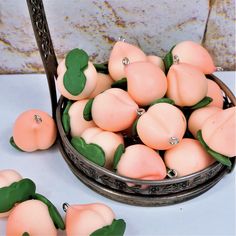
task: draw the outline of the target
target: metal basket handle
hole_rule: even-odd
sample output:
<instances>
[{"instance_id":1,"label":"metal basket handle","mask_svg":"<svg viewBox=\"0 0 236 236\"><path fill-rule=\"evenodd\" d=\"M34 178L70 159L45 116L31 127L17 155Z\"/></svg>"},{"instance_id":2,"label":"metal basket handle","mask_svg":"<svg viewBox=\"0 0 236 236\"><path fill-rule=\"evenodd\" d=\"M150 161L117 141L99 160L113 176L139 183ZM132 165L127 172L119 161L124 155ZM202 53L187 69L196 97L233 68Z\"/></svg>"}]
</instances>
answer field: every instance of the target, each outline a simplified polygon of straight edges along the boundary
<instances>
[{"instance_id":1,"label":"metal basket handle","mask_svg":"<svg viewBox=\"0 0 236 236\"><path fill-rule=\"evenodd\" d=\"M42 0L26 0L28 7L31 20L35 36L40 53L43 63L47 78L49 89L51 101L52 113L54 120L55 118L57 103L57 98L55 84L55 80L57 76L57 65L58 65L51 38L46 17Z\"/></svg>"}]
</instances>

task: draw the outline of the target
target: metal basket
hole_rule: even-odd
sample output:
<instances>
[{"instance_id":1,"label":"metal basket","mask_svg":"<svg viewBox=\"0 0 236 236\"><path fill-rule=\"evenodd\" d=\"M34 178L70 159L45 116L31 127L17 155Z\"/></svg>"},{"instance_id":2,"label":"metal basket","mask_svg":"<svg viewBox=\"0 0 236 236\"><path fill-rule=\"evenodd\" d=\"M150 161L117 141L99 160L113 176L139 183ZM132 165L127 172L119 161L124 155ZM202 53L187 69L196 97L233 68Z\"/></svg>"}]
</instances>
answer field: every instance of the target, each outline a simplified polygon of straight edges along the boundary
<instances>
[{"instance_id":1,"label":"metal basket","mask_svg":"<svg viewBox=\"0 0 236 236\"><path fill-rule=\"evenodd\" d=\"M61 120L61 116L67 100L62 96L57 103L55 84L55 80L57 76L56 70L58 65L53 46L43 6L42 0L27 0L30 15L36 39L47 77L51 99L52 111L53 117L56 121L59 133L58 137L60 150L64 159L72 171L82 182L95 191L111 199L125 203L134 205L147 206L157 206L173 204L191 199L205 192L217 183L223 176L231 171L235 164L235 158L231 158L233 166L230 171L228 167L216 162L209 167L203 170L190 175L179 178L171 179L167 179L159 181L138 180L120 176L110 171L91 162L85 158L74 149L64 131ZM224 93L225 106L236 106L236 100L234 96L227 86L216 77L212 75L207 76L216 82L221 88Z\"/></svg>"}]
</instances>

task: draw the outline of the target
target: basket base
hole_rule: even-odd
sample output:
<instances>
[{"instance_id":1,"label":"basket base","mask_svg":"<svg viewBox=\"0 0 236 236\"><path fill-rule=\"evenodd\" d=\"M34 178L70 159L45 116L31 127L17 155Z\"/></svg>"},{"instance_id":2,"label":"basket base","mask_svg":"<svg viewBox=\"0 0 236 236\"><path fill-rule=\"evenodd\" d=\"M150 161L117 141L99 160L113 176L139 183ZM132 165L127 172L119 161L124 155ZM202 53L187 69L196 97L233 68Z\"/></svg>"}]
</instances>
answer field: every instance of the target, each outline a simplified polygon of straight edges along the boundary
<instances>
[{"instance_id":1,"label":"basket base","mask_svg":"<svg viewBox=\"0 0 236 236\"><path fill-rule=\"evenodd\" d=\"M225 171L219 172L214 178L209 181L190 190L180 192L172 194L164 195L160 196L142 195L133 195L118 191L103 185L95 181L87 176L78 169L71 161L67 156L60 142L59 144L60 152L71 170L78 179L87 186L94 191L112 200L120 202L131 205L142 206L147 207L160 206L171 205L183 202L194 198L202 194L208 190L212 187L218 182L219 182L226 173Z\"/></svg>"}]
</instances>

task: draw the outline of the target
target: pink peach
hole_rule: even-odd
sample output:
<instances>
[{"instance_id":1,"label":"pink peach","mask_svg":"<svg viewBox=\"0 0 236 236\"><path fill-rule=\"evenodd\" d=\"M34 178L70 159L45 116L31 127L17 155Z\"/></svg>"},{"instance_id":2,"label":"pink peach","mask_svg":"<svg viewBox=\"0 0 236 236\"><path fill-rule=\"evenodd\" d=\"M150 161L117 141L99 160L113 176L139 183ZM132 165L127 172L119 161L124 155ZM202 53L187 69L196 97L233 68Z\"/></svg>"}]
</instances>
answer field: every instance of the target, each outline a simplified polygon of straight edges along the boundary
<instances>
[{"instance_id":1,"label":"pink peach","mask_svg":"<svg viewBox=\"0 0 236 236\"><path fill-rule=\"evenodd\" d=\"M208 119L205 123L202 128L202 135L203 139L208 146L213 150L219 153L229 157L233 157L236 156L236 107L232 107L225 110L220 111L216 113Z\"/></svg>"},{"instance_id":2,"label":"pink peach","mask_svg":"<svg viewBox=\"0 0 236 236\"><path fill-rule=\"evenodd\" d=\"M70 118L71 137L81 136L85 129L96 126L94 122L92 121L86 121L83 116L83 114L84 108L88 101L88 99L84 99L84 100L77 101L73 103L69 109L68 113Z\"/></svg>"},{"instance_id":3,"label":"pink peach","mask_svg":"<svg viewBox=\"0 0 236 236\"><path fill-rule=\"evenodd\" d=\"M84 70L84 74L86 77L86 82L84 90L79 94L80 95L75 96L69 93L64 86L63 79L64 79L64 75L67 70L66 66L65 65L65 60L66 59L62 60L58 67L57 71L58 73L58 77L56 81L56 84L59 91L63 96L71 100L79 100L84 99L89 97L96 87L97 81L97 72L94 66L91 62L88 62L88 66L87 69Z\"/></svg>"},{"instance_id":4,"label":"pink peach","mask_svg":"<svg viewBox=\"0 0 236 236\"><path fill-rule=\"evenodd\" d=\"M165 150L171 148L178 143L182 139L186 129L186 120L181 110L170 104L166 103L159 103L150 107L139 119L137 123L137 131L138 135L144 144L154 149L161 150Z\"/></svg>"},{"instance_id":5,"label":"pink peach","mask_svg":"<svg viewBox=\"0 0 236 236\"><path fill-rule=\"evenodd\" d=\"M171 149L167 150L164 155L164 161L167 167L176 171L177 173L177 177L180 177L188 175L202 170L206 168L216 161L208 154L197 140L186 138L184 138L180 143Z\"/></svg>"},{"instance_id":6,"label":"pink peach","mask_svg":"<svg viewBox=\"0 0 236 236\"><path fill-rule=\"evenodd\" d=\"M22 177L19 173L14 170L10 169L6 169L4 170L0 170L0 188L6 187L11 185L12 183L20 181L22 178ZM0 214L0 218L3 217L7 217L10 213L10 211L7 212L1 213Z\"/></svg>"},{"instance_id":7,"label":"pink peach","mask_svg":"<svg viewBox=\"0 0 236 236\"><path fill-rule=\"evenodd\" d=\"M67 236L84 235L90 235L97 230L104 227L105 226L111 225L115 217L115 215L111 208L104 204L98 203L93 203L95 204L76 205L72 205L68 206L66 213L66 232Z\"/></svg>"},{"instance_id":8,"label":"pink peach","mask_svg":"<svg viewBox=\"0 0 236 236\"><path fill-rule=\"evenodd\" d=\"M81 135L81 136L87 144L91 143L96 144L102 148L105 153L105 158L106 160L104 168L112 169L113 159L114 155L116 150L119 145L124 143L122 135L117 134L112 132L102 130L102 129L96 127L92 127L85 130Z\"/></svg>"},{"instance_id":9,"label":"pink peach","mask_svg":"<svg viewBox=\"0 0 236 236\"><path fill-rule=\"evenodd\" d=\"M154 55L148 55L147 57L147 61L148 61L156 65L164 72L165 70L165 66L163 61L162 58L159 57Z\"/></svg>"},{"instance_id":10,"label":"pink peach","mask_svg":"<svg viewBox=\"0 0 236 236\"><path fill-rule=\"evenodd\" d=\"M196 139L197 137L197 132L202 129L203 125L205 124L206 120L217 112L223 110L217 107L212 107L206 106L208 107L202 107L204 108L197 109L194 111L192 113L189 118L188 123L188 128L189 130Z\"/></svg>"},{"instance_id":11,"label":"pink peach","mask_svg":"<svg viewBox=\"0 0 236 236\"><path fill-rule=\"evenodd\" d=\"M119 175L131 178L146 180L160 180L165 178L166 176L166 168L164 163L162 159L159 154L152 149L144 145L140 144L135 144L137 145L131 145L126 148L124 153L121 157L119 162L118 163L117 168L117 172Z\"/></svg>"},{"instance_id":12,"label":"pink peach","mask_svg":"<svg viewBox=\"0 0 236 236\"><path fill-rule=\"evenodd\" d=\"M207 78L208 88L207 94L206 96L210 97L214 100L207 106L212 106L221 108L222 109L223 107L223 103L224 101L223 97L223 93L221 89L217 83L212 80L208 79Z\"/></svg>"},{"instance_id":13,"label":"pink peach","mask_svg":"<svg viewBox=\"0 0 236 236\"><path fill-rule=\"evenodd\" d=\"M54 144L57 134L57 130L56 125L52 117L45 112L38 110L33 109L26 111L19 115L15 122L13 129L13 137L14 141L18 147L24 151L28 152L32 152L36 150L42 150L47 149Z\"/></svg>"},{"instance_id":14,"label":"pink peach","mask_svg":"<svg viewBox=\"0 0 236 236\"><path fill-rule=\"evenodd\" d=\"M129 63L131 63L139 61L146 61L147 59L145 54L142 50L135 46L127 43L125 42L117 41L119 42L116 42L112 50L109 58L108 67L109 72L111 76L114 80L119 80L125 77L124 69L125 67L124 63L122 62L124 58L128 58Z\"/></svg>"},{"instance_id":15,"label":"pink peach","mask_svg":"<svg viewBox=\"0 0 236 236\"><path fill-rule=\"evenodd\" d=\"M196 67L205 74L210 74L216 71L216 68L212 59L212 58L209 53L204 47L197 43L192 41L184 41L177 44L172 51L173 56L177 55L181 63L185 63L190 64Z\"/></svg>"},{"instance_id":16,"label":"pink peach","mask_svg":"<svg viewBox=\"0 0 236 236\"><path fill-rule=\"evenodd\" d=\"M95 97L93 102L92 109L92 116L93 120L97 126L105 130L115 132L123 130L131 126L135 119L136 119L138 106L132 99L126 91L117 88L113 88L109 89Z\"/></svg>"},{"instance_id":17,"label":"pink peach","mask_svg":"<svg viewBox=\"0 0 236 236\"><path fill-rule=\"evenodd\" d=\"M167 97L173 100L174 100L175 104L181 106L193 106L205 97L207 93L207 81L205 75L199 70L195 67L194 66L183 63L178 63L180 64L174 64L171 66L167 75L167 81L168 85L167 92Z\"/></svg>"},{"instance_id":18,"label":"pink peach","mask_svg":"<svg viewBox=\"0 0 236 236\"><path fill-rule=\"evenodd\" d=\"M16 206L10 214L7 223L6 232L6 236L15 236L22 235L26 232L30 235L39 236L46 235L55 236L57 235L57 231L51 218L49 214L48 207L42 202L38 200L28 200L26 201L21 203Z\"/></svg>"},{"instance_id":19,"label":"pink peach","mask_svg":"<svg viewBox=\"0 0 236 236\"><path fill-rule=\"evenodd\" d=\"M125 67L125 76L127 79L128 87L128 91L129 95L133 98L136 103L143 106L148 105L155 100L163 97L167 90L167 80L165 75L163 71L159 67L152 63L148 62L135 62L130 64Z\"/></svg>"},{"instance_id":20,"label":"pink peach","mask_svg":"<svg viewBox=\"0 0 236 236\"><path fill-rule=\"evenodd\" d=\"M94 90L90 95L89 98L93 98L99 94L110 88L111 88L111 84L114 82L110 76L110 75L105 74L101 73L98 73L97 82L97 84Z\"/></svg>"}]
</instances>

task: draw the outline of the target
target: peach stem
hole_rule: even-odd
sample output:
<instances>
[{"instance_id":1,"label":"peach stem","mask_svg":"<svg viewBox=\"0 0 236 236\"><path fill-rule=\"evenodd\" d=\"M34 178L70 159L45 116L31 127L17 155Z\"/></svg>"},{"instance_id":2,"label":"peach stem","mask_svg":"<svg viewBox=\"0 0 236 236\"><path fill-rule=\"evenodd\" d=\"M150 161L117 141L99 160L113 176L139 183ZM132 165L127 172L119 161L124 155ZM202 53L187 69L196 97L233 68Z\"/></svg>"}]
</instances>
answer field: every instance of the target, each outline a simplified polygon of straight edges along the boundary
<instances>
[{"instance_id":1,"label":"peach stem","mask_svg":"<svg viewBox=\"0 0 236 236\"><path fill-rule=\"evenodd\" d=\"M67 203L63 203L62 207L64 211L65 213L70 205Z\"/></svg>"},{"instance_id":2,"label":"peach stem","mask_svg":"<svg viewBox=\"0 0 236 236\"><path fill-rule=\"evenodd\" d=\"M42 119L39 115L35 114L34 117L34 121L35 119L36 123L40 124L38 123L42 123Z\"/></svg>"}]
</instances>

